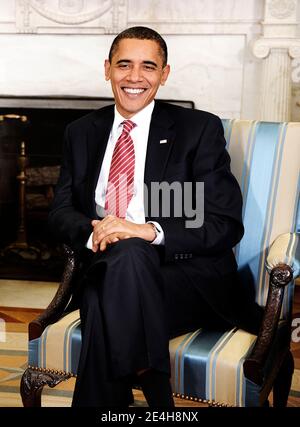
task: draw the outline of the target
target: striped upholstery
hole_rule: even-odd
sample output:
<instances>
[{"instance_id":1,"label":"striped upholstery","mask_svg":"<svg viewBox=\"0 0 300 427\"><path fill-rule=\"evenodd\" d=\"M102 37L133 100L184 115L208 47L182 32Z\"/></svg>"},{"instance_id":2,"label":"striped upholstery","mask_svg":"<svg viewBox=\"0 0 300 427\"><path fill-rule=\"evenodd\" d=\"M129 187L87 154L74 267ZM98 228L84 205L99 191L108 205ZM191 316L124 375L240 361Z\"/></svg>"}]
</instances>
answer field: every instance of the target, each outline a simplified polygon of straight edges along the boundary
<instances>
[{"instance_id":1,"label":"striped upholstery","mask_svg":"<svg viewBox=\"0 0 300 427\"><path fill-rule=\"evenodd\" d=\"M170 341L170 348L172 375L172 389L176 393L192 396L196 396L206 400L215 401L237 406L244 406L245 400L245 380L242 365L244 358L252 347L257 337L238 329L233 329L225 332L210 331L200 329L176 338Z\"/></svg>"},{"instance_id":2,"label":"striped upholstery","mask_svg":"<svg viewBox=\"0 0 300 427\"><path fill-rule=\"evenodd\" d=\"M29 342L29 352L28 365L48 369L53 369L70 373L77 374L77 370L81 345L81 333L79 309L64 316L57 322L47 327L44 331L41 337Z\"/></svg>"},{"instance_id":3,"label":"striped upholstery","mask_svg":"<svg viewBox=\"0 0 300 427\"><path fill-rule=\"evenodd\" d=\"M200 329L171 340L169 345L171 360L171 381L173 391L182 395L195 397L232 406L259 406L259 401L261 388L244 377L243 370L243 362L252 349L256 340L256 336L239 329L235 328L224 332ZM274 355L282 345L286 331L286 321L281 321L273 345L273 350L266 364L265 373L268 374Z\"/></svg>"},{"instance_id":4,"label":"striped upholstery","mask_svg":"<svg viewBox=\"0 0 300 427\"><path fill-rule=\"evenodd\" d=\"M268 277L265 266L270 244L280 235L293 232L300 227L296 225L298 200L300 123L270 123L236 120L223 120L225 135L232 160L232 171L240 183L244 200L243 218L245 227L245 235L235 251L240 271L246 267L250 268L256 283L256 296L259 304L265 305L268 286ZM259 406L260 387L245 379L242 368L244 359L253 347L256 337L239 329L222 332L200 329L170 340L170 348L173 392L236 406ZM79 312L75 311L65 316L58 322L46 328L41 337L29 342L29 365L42 368L70 372L76 375L81 343ZM286 290L282 314L285 319L291 308L294 287L292 283ZM286 252L294 254L298 246L286 239L280 243ZM281 326L278 330L271 359L275 359L281 342Z\"/></svg>"},{"instance_id":5,"label":"striped upholstery","mask_svg":"<svg viewBox=\"0 0 300 427\"><path fill-rule=\"evenodd\" d=\"M226 404L232 406L258 406L260 388L245 378L243 374L243 361L252 348L256 340L256 336L239 329L235 328L225 332L200 329L172 339L169 344L171 364L171 380L173 392L202 399ZM48 326L40 338L30 341L28 365L45 369L62 371L76 375L78 366L81 342L79 309L65 316L52 326ZM280 333L275 340L280 343Z\"/></svg>"},{"instance_id":6,"label":"striped upholstery","mask_svg":"<svg viewBox=\"0 0 300 427\"><path fill-rule=\"evenodd\" d=\"M296 223L299 192L299 175L300 153L299 145L300 137L300 123L278 123L236 120L223 120L224 131L228 150L232 160L232 171L238 180L242 191L244 203L243 218L245 229L245 234L241 242L236 248L236 258L240 269L246 266L251 270L256 284L256 300L261 305L265 305L267 295L269 279L265 266L269 246L281 234L294 232L297 227ZM283 306L282 314L285 318L291 309L294 288L292 284L286 289Z\"/></svg>"}]
</instances>

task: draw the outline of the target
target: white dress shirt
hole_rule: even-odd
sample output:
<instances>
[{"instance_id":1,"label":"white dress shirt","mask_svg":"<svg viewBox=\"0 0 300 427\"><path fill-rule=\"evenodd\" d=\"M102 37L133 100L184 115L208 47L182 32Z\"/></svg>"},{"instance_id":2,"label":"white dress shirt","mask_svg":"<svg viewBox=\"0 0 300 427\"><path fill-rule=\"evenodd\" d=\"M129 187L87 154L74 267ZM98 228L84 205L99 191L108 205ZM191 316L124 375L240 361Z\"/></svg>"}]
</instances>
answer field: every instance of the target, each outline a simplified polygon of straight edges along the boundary
<instances>
[{"instance_id":1,"label":"white dress shirt","mask_svg":"<svg viewBox=\"0 0 300 427\"><path fill-rule=\"evenodd\" d=\"M148 138L151 119L154 106L154 101L153 101L130 119L136 124L130 133L133 141L135 154L134 189L133 195L128 206L125 219L132 222L140 224L145 224L144 198L144 172ZM120 115L115 106L115 114L113 124L108 141L95 191L95 197L97 212L100 217L105 217L105 212L104 208L106 192L111 162L115 145L122 132L122 122L127 119ZM157 222L151 221L149 222L154 223L159 232L152 244L164 244L164 234L160 225ZM92 248L92 234L91 234L86 246L90 249Z\"/></svg>"}]
</instances>

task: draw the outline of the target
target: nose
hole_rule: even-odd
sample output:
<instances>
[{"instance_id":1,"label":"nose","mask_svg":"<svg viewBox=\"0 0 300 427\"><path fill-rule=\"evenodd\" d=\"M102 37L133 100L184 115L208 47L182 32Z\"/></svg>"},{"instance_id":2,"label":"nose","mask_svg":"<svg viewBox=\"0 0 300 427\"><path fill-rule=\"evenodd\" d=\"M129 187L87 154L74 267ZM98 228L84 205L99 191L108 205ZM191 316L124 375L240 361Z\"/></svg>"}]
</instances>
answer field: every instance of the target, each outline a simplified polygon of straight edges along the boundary
<instances>
[{"instance_id":1,"label":"nose","mask_svg":"<svg viewBox=\"0 0 300 427\"><path fill-rule=\"evenodd\" d=\"M138 66L133 66L130 70L130 71L127 77L129 81L134 82L138 82L142 80L143 79L142 75L142 71L140 67Z\"/></svg>"}]
</instances>

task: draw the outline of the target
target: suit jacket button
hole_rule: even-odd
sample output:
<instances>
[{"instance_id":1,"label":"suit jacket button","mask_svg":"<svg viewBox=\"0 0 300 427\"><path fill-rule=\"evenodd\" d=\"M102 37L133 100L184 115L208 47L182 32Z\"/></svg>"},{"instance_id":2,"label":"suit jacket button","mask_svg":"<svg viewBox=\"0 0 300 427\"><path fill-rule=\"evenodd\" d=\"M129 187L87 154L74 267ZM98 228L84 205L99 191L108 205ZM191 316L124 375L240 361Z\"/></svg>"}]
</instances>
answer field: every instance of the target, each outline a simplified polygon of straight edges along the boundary
<instances>
[{"instance_id":1,"label":"suit jacket button","mask_svg":"<svg viewBox=\"0 0 300 427\"><path fill-rule=\"evenodd\" d=\"M178 254L174 254L174 259L177 260L178 260Z\"/></svg>"}]
</instances>

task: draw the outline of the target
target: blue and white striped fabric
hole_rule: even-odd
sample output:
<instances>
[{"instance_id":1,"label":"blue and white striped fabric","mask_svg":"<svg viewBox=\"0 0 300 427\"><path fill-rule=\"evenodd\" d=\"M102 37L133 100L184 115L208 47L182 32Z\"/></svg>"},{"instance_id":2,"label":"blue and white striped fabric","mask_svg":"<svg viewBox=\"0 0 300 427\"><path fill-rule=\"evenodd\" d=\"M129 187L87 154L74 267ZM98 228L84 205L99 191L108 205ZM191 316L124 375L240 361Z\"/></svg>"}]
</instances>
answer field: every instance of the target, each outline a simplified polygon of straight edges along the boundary
<instances>
[{"instance_id":1,"label":"blue and white striped fabric","mask_svg":"<svg viewBox=\"0 0 300 427\"><path fill-rule=\"evenodd\" d=\"M265 266L268 250L273 241L280 235L286 233L293 233L297 228L297 214L299 199L300 132L300 123L278 123L236 120L223 120L224 131L228 150L232 160L232 171L240 184L244 200L243 219L245 230L245 235L235 251L238 264L240 269L247 267L251 272L256 284L256 300L261 305L265 305L267 295L269 279ZM291 284L286 290L283 306L282 315L285 318L291 309L293 294L293 288Z\"/></svg>"},{"instance_id":2,"label":"blue and white striped fabric","mask_svg":"<svg viewBox=\"0 0 300 427\"><path fill-rule=\"evenodd\" d=\"M77 374L81 345L81 335L80 318L79 309L64 316L57 322L47 327L44 331L41 337L29 342L29 352L28 363L29 365L46 369L52 369L74 374Z\"/></svg>"}]
</instances>

